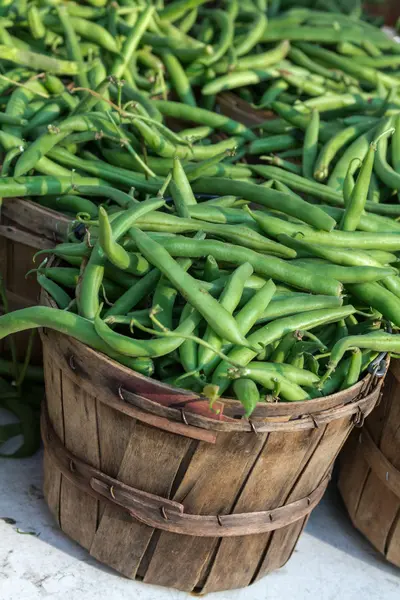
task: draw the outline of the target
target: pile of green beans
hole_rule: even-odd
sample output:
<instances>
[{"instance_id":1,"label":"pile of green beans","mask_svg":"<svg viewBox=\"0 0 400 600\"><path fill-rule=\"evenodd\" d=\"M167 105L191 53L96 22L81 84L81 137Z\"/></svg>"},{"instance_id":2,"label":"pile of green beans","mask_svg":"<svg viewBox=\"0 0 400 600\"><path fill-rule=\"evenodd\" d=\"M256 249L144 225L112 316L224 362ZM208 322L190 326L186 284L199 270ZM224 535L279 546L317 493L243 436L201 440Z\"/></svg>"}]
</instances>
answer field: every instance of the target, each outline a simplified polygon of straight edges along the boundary
<instances>
[{"instance_id":1,"label":"pile of green beans","mask_svg":"<svg viewBox=\"0 0 400 600\"><path fill-rule=\"evenodd\" d=\"M0 339L29 328L48 327L69 335L131 368L171 385L202 393L212 401L221 395L236 396L243 404L246 416L250 416L257 403L264 400L301 401L339 391L355 384L382 349L397 353L400 337L385 332L388 320L400 327L400 302L397 270L390 265L397 258L389 250L400 250L400 233L385 234L390 243L384 252L372 233L361 249L351 248L353 239L364 239L362 232L339 232L334 217L324 231L293 216L265 208L265 199L276 197L301 208L303 200L292 193L274 192L269 187L246 184L250 188L239 186L235 197L230 180L216 179L220 196L206 200L196 193L197 185L192 186L178 157L161 188L164 194L148 198L112 212L99 208L97 217L86 223L83 240L73 228L69 241L37 253L35 273L40 284L59 308L39 306L23 309L0 317ZM341 359L347 348L336 345L356 335L358 346L350 345L351 355ZM301 238L286 232L291 227L302 232ZM344 236L347 244L345 250L336 246ZM312 235L323 236L322 243L315 243ZM318 207L308 203L310 213ZM230 195L222 195L225 185ZM211 184L205 177L203 186Z\"/></svg>"},{"instance_id":2,"label":"pile of green beans","mask_svg":"<svg viewBox=\"0 0 400 600\"><path fill-rule=\"evenodd\" d=\"M47 327L71 336L128 367L173 386L185 388L209 398L237 397L249 418L258 401L304 401L346 389L379 365L382 352L399 354L400 302L400 279L396 265L400 248L399 203L400 171L400 48L355 6L350 11L342 0L330 0L328 8L302 0L291 6L285 0L212 3L205 0L179 0L153 5L126 0L119 5L100 0L85 4L55 0L12 2L0 7L0 146L3 155L0 176L0 196L6 203L25 196L72 217L66 242L37 255L33 276L54 301L55 307L34 306L0 316L0 339L28 329ZM252 105L249 110L269 109L276 117L252 128L218 112L218 93L231 88Z\"/></svg>"}]
</instances>

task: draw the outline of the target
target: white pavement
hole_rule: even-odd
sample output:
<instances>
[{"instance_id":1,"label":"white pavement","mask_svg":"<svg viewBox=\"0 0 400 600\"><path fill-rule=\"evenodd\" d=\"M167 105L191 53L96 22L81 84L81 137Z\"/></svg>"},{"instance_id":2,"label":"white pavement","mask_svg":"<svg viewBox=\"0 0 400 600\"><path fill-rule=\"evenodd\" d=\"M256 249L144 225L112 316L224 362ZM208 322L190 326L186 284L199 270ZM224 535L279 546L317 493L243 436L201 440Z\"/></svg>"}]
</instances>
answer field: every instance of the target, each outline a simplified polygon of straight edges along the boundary
<instances>
[{"instance_id":1,"label":"white pavement","mask_svg":"<svg viewBox=\"0 0 400 600\"><path fill-rule=\"evenodd\" d=\"M0 600L100 600L189 600L191 596L185 593L129 581L96 562L85 551L59 531L46 506L41 491L42 482L41 453L30 459L14 461L0 460ZM325 498L313 514L292 558L284 568L246 589L207 595L208 600L400 600L400 570L385 562L351 525L333 484Z\"/></svg>"}]
</instances>

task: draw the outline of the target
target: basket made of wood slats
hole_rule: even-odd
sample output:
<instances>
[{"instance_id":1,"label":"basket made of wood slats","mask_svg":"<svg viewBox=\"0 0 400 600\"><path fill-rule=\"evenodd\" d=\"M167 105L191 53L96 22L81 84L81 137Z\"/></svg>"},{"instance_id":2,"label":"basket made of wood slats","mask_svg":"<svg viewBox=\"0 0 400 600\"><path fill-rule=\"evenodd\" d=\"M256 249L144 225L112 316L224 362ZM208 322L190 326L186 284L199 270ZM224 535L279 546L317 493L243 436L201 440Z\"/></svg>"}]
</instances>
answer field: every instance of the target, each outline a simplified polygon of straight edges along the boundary
<instances>
[{"instance_id":1,"label":"basket made of wood slats","mask_svg":"<svg viewBox=\"0 0 400 600\"><path fill-rule=\"evenodd\" d=\"M40 293L40 289L35 277L25 278L26 273L34 267L33 256L39 250L54 246L56 242L62 240L67 228L69 219L57 212L43 207L33 202L16 198L4 200L1 209L0 234L0 269L5 285L11 310L37 304ZM24 356L29 333L16 334L15 338L20 360ZM39 338L38 337L33 352L33 360L39 363L41 354ZM7 341L1 341L0 346L0 353L7 348Z\"/></svg>"},{"instance_id":2,"label":"basket made of wood slats","mask_svg":"<svg viewBox=\"0 0 400 600\"><path fill-rule=\"evenodd\" d=\"M290 557L311 511L321 498L329 479L333 462L351 430L372 410L378 398L382 381L369 375L352 388L325 398L295 403L260 403L250 420L244 419L241 403L229 399L217 405L218 413L211 410L207 399L138 374L65 335L46 330L42 332L47 403L42 416L42 431L45 448L44 465L44 493L48 504L62 530L90 552L92 556L130 578L183 590L204 593L244 587L285 564ZM53 304L44 294L44 304Z\"/></svg>"},{"instance_id":3,"label":"basket made of wood slats","mask_svg":"<svg viewBox=\"0 0 400 600\"><path fill-rule=\"evenodd\" d=\"M392 361L387 377L381 401L371 416L367 419L363 428L351 435L340 457L339 488L350 517L354 525L388 561L400 567L400 360Z\"/></svg>"}]
</instances>

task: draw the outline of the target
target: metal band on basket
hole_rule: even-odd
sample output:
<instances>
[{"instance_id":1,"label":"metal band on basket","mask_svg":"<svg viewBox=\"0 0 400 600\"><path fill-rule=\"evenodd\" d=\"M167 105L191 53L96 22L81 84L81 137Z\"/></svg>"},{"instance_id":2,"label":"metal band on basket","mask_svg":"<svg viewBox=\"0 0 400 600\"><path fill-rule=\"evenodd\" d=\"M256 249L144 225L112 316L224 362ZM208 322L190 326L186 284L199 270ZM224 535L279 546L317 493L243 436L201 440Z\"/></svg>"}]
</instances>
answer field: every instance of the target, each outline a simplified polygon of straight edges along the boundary
<instances>
[{"instance_id":1,"label":"metal band on basket","mask_svg":"<svg viewBox=\"0 0 400 600\"><path fill-rule=\"evenodd\" d=\"M365 426L359 437L360 446L363 457L366 461L371 469L379 479L383 482L385 486L393 492L400 501L400 472L386 457L377 445Z\"/></svg>"},{"instance_id":2,"label":"metal band on basket","mask_svg":"<svg viewBox=\"0 0 400 600\"><path fill-rule=\"evenodd\" d=\"M282 528L306 517L320 501L330 479L330 470L316 488L306 497L275 509L257 512L215 515L197 515L185 513L185 508L183 504L133 488L109 476L79 459L65 448L51 425L47 408L43 408L41 421L42 435L46 451L49 458L67 479L83 491L102 501L106 501L128 512L132 518L155 528L180 534L201 537L226 537L259 534Z\"/></svg>"}]
</instances>

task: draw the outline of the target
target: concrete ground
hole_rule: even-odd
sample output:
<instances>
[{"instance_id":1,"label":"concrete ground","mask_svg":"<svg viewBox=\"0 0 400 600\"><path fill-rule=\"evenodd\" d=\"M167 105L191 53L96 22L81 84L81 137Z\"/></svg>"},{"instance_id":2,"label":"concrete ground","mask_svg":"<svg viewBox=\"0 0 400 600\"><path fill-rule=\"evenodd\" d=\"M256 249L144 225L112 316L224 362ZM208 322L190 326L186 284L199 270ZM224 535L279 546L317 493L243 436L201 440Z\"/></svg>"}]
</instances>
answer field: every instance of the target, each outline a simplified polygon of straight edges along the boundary
<instances>
[{"instance_id":1,"label":"concrete ground","mask_svg":"<svg viewBox=\"0 0 400 600\"><path fill-rule=\"evenodd\" d=\"M0 600L96 600L100 597L110 600L183 600L191 596L181 592L130 581L118 575L95 561L81 548L60 532L47 508L42 495L41 453L32 458L15 461L0 459ZM346 600L400 600L400 570L385 562L359 533L352 528L335 487L332 485L323 501L315 510L291 560L285 567L247 589L208 595L207 600Z\"/></svg>"}]
</instances>

